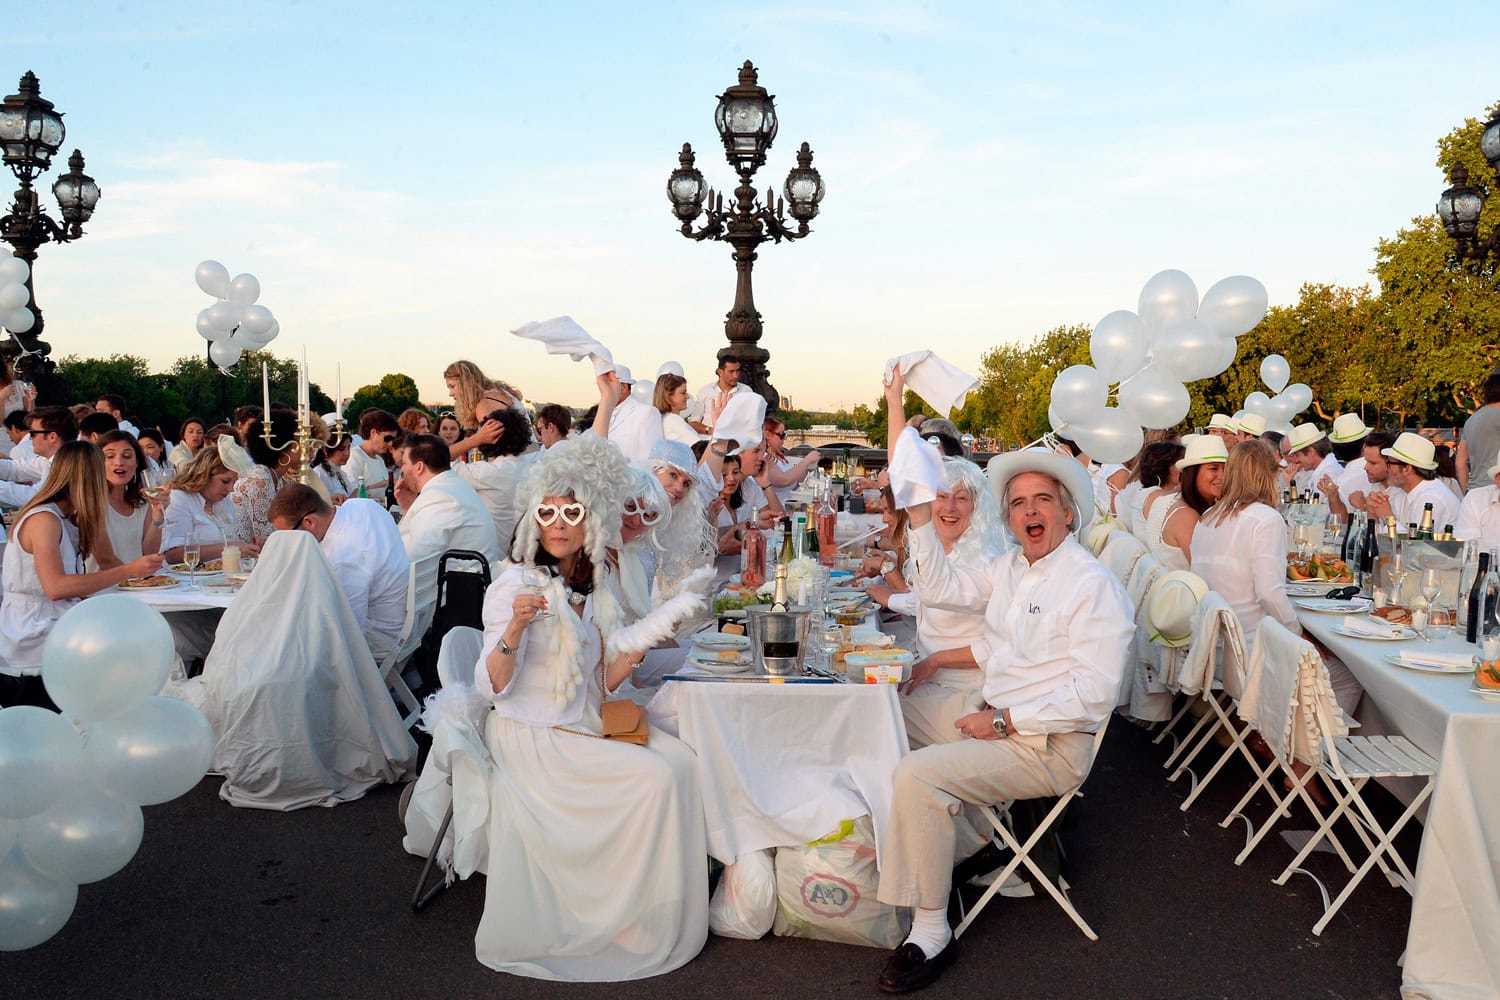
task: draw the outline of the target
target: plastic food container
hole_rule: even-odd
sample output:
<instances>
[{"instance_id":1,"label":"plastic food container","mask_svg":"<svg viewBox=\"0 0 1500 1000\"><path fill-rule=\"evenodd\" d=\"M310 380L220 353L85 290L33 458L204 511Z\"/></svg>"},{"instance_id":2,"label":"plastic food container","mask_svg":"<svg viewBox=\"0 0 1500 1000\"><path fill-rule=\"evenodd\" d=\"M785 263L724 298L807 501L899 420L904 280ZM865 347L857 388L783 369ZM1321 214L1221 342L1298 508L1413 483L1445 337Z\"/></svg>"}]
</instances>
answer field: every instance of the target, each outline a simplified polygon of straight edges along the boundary
<instances>
[{"instance_id":1,"label":"plastic food container","mask_svg":"<svg viewBox=\"0 0 1500 1000\"><path fill-rule=\"evenodd\" d=\"M914 653L903 650L849 652L845 657L846 673L850 680L859 683L901 683L910 678L910 667L914 660Z\"/></svg>"}]
</instances>

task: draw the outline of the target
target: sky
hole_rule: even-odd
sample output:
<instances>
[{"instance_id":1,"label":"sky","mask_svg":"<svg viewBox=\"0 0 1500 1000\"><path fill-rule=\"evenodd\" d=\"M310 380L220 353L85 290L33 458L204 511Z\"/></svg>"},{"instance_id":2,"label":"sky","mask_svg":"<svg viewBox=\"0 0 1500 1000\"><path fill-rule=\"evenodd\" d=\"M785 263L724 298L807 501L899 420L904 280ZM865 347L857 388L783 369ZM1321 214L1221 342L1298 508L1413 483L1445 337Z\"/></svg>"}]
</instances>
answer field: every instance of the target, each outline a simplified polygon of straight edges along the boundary
<instances>
[{"instance_id":1,"label":"sky","mask_svg":"<svg viewBox=\"0 0 1500 1000\"><path fill-rule=\"evenodd\" d=\"M30 69L65 117L67 140L46 188L77 146L104 194L82 241L41 249L35 284L55 356L136 353L160 368L204 348L193 319L211 300L193 285L194 265L207 258L255 275L282 328L272 352L308 356L311 378L331 392L337 365L346 394L390 371L411 374L429 402L445 398L441 370L461 357L520 387L529 400L586 406L596 398L590 370L507 332L529 321L568 314L647 379L669 358L684 365L693 389L710 381L735 283L728 246L681 238L664 189L682 143L692 142L709 185L732 186L711 115L746 58L775 97L780 132L755 185L780 189L800 142L809 141L828 193L807 240L762 246L753 276L773 384L799 408L834 409L877 400L883 359L926 348L975 373L984 350L1134 306L1144 281L1167 267L1188 271L1201 290L1230 273L1259 277L1275 305L1294 302L1303 282L1372 283L1373 245L1431 209L1446 182L1434 165L1436 140L1496 100L1492 53L1487 6L1351 2L1183 4L835 3L784 4L363 2L95 3L9 5L0 49L0 85Z\"/></svg>"}]
</instances>

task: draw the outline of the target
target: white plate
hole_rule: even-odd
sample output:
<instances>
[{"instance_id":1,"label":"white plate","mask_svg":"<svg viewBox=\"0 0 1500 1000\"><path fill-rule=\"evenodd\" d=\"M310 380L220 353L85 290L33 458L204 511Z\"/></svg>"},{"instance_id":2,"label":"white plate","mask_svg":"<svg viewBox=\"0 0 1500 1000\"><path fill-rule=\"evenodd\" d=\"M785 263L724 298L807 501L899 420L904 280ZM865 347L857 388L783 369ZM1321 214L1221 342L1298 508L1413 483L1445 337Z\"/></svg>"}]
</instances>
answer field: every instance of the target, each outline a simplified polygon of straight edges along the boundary
<instances>
[{"instance_id":1,"label":"white plate","mask_svg":"<svg viewBox=\"0 0 1500 1000\"><path fill-rule=\"evenodd\" d=\"M1396 654L1390 654L1383 658L1387 662L1408 669L1424 672L1443 674L1472 674L1474 669L1472 664L1457 666L1447 666L1417 663L1405 660Z\"/></svg>"},{"instance_id":2,"label":"white plate","mask_svg":"<svg viewBox=\"0 0 1500 1000\"><path fill-rule=\"evenodd\" d=\"M749 636L729 634L720 632L706 632L695 634L692 638L693 645L704 649L715 650L747 650L750 646Z\"/></svg>"},{"instance_id":3,"label":"white plate","mask_svg":"<svg viewBox=\"0 0 1500 1000\"><path fill-rule=\"evenodd\" d=\"M1470 687L1470 692L1486 700L1493 701L1500 701L1500 690L1489 688L1482 688L1476 685Z\"/></svg>"},{"instance_id":4,"label":"white plate","mask_svg":"<svg viewBox=\"0 0 1500 1000\"><path fill-rule=\"evenodd\" d=\"M1402 634L1394 636L1368 635L1347 631L1342 625L1333 627L1332 631L1348 638L1377 641L1404 641L1419 638L1418 634L1410 628L1399 626L1402 630Z\"/></svg>"},{"instance_id":5,"label":"white plate","mask_svg":"<svg viewBox=\"0 0 1500 1000\"><path fill-rule=\"evenodd\" d=\"M235 594L239 588L239 584L226 581L213 582L211 581L202 583L202 588L205 593L212 594L219 596L231 596Z\"/></svg>"},{"instance_id":6,"label":"white plate","mask_svg":"<svg viewBox=\"0 0 1500 1000\"><path fill-rule=\"evenodd\" d=\"M745 672L753 667L753 660L746 656L743 662L728 663L701 659L690 655L685 662L690 666L715 674L735 674Z\"/></svg>"},{"instance_id":7,"label":"white plate","mask_svg":"<svg viewBox=\"0 0 1500 1000\"><path fill-rule=\"evenodd\" d=\"M1349 600L1336 600L1324 598L1302 598L1291 601L1294 605L1308 611L1318 613L1343 614L1363 614L1373 609L1373 601L1367 598L1356 598Z\"/></svg>"},{"instance_id":8,"label":"white plate","mask_svg":"<svg viewBox=\"0 0 1500 1000\"><path fill-rule=\"evenodd\" d=\"M1298 582L1286 584L1286 592L1291 596L1322 596L1330 590L1351 585L1352 584L1336 584L1331 582L1321 583Z\"/></svg>"}]
</instances>

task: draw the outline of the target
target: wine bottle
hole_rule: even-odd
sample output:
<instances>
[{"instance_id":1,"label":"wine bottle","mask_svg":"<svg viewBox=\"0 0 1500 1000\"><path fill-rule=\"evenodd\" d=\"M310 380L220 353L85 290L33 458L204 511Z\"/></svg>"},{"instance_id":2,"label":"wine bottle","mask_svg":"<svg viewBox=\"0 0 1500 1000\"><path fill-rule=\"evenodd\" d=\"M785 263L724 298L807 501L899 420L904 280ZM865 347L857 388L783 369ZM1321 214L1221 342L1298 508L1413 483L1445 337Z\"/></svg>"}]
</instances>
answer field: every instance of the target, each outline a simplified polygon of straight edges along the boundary
<instances>
[{"instance_id":1,"label":"wine bottle","mask_svg":"<svg viewBox=\"0 0 1500 1000\"><path fill-rule=\"evenodd\" d=\"M1362 587L1373 595L1375 584L1374 574L1378 559L1378 544L1376 536L1377 524L1375 518L1367 518L1362 538L1358 563Z\"/></svg>"},{"instance_id":2,"label":"wine bottle","mask_svg":"<svg viewBox=\"0 0 1500 1000\"><path fill-rule=\"evenodd\" d=\"M1485 582L1490 573L1490 553L1480 552L1478 570L1467 598L1466 640L1472 644L1477 644L1479 639L1483 636Z\"/></svg>"},{"instance_id":3,"label":"wine bottle","mask_svg":"<svg viewBox=\"0 0 1500 1000\"><path fill-rule=\"evenodd\" d=\"M1434 540L1434 516L1432 503L1425 503L1420 523L1415 534L1416 539Z\"/></svg>"},{"instance_id":4,"label":"wine bottle","mask_svg":"<svg viewBox=\"0 0 1500 1000\"><path fill-rule=\"evenodd\" d=\"M357 498L368 498L368 494L365 476L359 475L356 493Z\"/></svg>"},{"instance_id":5,"label":"wine bottle","mask_svg":"<svg viewBox=\"0 0 1500 1000\"><path fill-rule=\"evenodd\" d=\"M741 587L745 589L757 588L765 582L766 545L764 536L758 525L758 509L752 505L749 510L749 517L745 525L742 549Z\"/></svg>"},{"instance_id":6,"label":"wine bottle","mask_svg":"<svg viewBox=\"0 0 1500 1000\"><path fill-rule=\"evenodd\" d=\"M835 565L837 550L836 545L837 511L829 494L825 493L818 508L816 518L816 530L818 539L820 563L824 566L831 567Z\"/></svg>"},{"instance_id":7,"label":"wine bottle","mask_svg":"<svg viewBox=\"0 0 1500 1000\"><path fill-rule=\"evenodd\" d=\"M780 565L784 566L790 563L795 557L795 546L791 518L785 515L781 521L783 532L783 539L779 559Z\"/></svg>"},{"instance_id":8,"label":"wine bottle","mask_svg":"<svg viewBox=\"0 0 1500 1000\"><path fill-rule=\"evenodd\" d=\"M1489 571L1483 575L1483 604L1482 619L1478 627L1478 635L1482 637L1500 632L1500 625L1495 616L1497 602L1500 602L1500 554L1492 548L1489 553Z\"/></svg>"},{"instance_id":9,"label":"wine bottle","mask_svg":"<svg viewBox=\"0 0 1500 1000\"><path fill-rule=\"evenodd\" d=\"M783 563L777 566L775 581L775 587L771 607L772 612L786 612L789 608L789 602L787 590L787 564Z\"/></svg>"}]
</instances>

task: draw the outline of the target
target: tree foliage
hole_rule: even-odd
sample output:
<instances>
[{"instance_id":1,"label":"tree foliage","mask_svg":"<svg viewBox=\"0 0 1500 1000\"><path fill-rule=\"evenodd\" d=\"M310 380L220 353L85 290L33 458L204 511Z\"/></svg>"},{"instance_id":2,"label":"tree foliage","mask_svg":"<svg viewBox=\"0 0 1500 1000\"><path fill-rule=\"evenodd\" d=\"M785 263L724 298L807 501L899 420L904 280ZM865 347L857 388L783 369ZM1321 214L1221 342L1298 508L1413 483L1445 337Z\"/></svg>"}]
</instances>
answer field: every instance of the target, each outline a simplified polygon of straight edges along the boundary
<instances>
[{"instance_id":1,"label":"tree foliage","mask_svg":"<svg viewBox=\"0 0 1500 1000\"><path fill-rule=\"evenodd\" d=\"M413 379L402 373L392 373L382 377L379 383L362 387L354 393L345 409L346 420L353 426L357 426L360 415L368 408L378 408L398 417L407 407L420 407L419 391Z\"/></svg>"}]
</instances>

